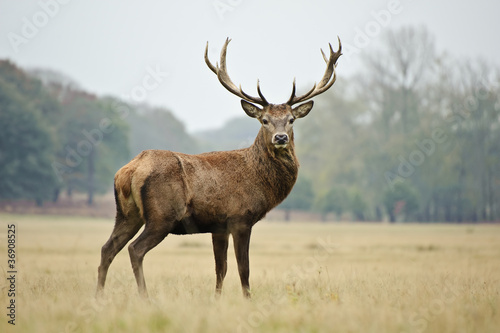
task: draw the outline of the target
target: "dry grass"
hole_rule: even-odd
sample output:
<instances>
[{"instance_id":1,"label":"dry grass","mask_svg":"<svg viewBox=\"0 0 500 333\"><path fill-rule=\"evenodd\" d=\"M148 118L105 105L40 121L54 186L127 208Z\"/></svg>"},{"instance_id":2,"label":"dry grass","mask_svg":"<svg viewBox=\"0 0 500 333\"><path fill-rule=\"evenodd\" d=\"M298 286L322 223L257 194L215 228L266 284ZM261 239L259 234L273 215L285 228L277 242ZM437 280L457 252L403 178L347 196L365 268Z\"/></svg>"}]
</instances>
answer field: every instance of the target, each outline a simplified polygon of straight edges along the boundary
<instances>
[{"instance_id":1,"label":"dry grass","mask_svg":"<svg viewBox=\"0 0 500 333\"><path fill-rule=\"evenodd\" d=\"M500 225L398 225L350 224L292 224L261 222L254 228L251 245L251 283L254 299L245 301L241 294L233 250L229 254L229 269L222 298L213 298L215 281L213 258L209 235L170 236L145 257L145 273L151 297L151 302L139 300L126 249L118 255L109 271L105 298L97 302L93 297L101 247L111 232L112 220L39 216L20 216L3 214L1 218L0 243L5 244L6 224L15 221L18 227L18 286L16 327L8 326L5 314L0 321L0 332L291 332L498 332L500 325ZM3 278L0 304L4 311L8 301ZM5 245L1 246L0 265L6 271Z\"/></svg>"}]
</instances>

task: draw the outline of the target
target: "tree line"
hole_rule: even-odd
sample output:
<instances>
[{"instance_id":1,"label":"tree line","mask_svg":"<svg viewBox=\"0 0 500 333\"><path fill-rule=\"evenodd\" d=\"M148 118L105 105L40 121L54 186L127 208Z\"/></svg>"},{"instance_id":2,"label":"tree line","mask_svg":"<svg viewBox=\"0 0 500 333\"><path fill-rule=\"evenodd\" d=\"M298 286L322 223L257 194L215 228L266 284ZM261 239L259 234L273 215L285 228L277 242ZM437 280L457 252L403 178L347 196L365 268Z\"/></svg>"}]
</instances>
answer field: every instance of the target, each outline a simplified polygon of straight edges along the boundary
<instances>
[{"instance_id":1,"label":"tree line","mask_svg":"<svg viewBox=\"0 0 500 333\"><path fill-rule=\"evenodd\" d=\"M60 74L45 70L24 71L8 60L1 60L0 68L0 199L25 199L34 200L41 206L45 200L57 201L62 190L71 195L75 192L86 192L89 206L93 204L95 194L111 191L114 173L133 156L145 149L165 149L180 150L193 153L199 151L196 141L187 134L183 125L167 110L146 105L133 105L112 97L99 97L85 91Z\"/></svg>"},{"instance_id":2,"label":"tree line","mask_svg":"<svg viewBox=\"0 0 500 333\"><path fill-rule=\"evenodd\" d=\"M313 200L307 190L297 194L291 200L310 202L307 208L319 211L324 215L331 213L341 216L347 212L355 220L421 221L500 221L500 70L482 59L456 59L448 54L436 52L433 36L424 28L406 27L390 31L382 37L378 49L365 54L363 58L364 65L355 77L339 79L334 89L319 98L313 116L307 118L297 128L298 153L301 161L303 178L301 188L314 188ZM339 74L343 64L339 60Z\"/></svg>"}]
</instances>

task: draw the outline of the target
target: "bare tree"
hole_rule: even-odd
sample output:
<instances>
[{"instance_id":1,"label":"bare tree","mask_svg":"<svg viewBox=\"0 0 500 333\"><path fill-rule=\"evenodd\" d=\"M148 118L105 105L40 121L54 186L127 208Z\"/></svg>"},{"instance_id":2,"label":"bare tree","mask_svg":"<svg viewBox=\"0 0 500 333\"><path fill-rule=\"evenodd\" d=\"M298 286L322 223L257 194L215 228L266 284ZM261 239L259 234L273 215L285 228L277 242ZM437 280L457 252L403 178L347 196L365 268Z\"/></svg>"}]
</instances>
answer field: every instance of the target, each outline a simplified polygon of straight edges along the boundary
<instances>
[{"instance_id":1,"label":"bare tree","mask_svg":"<svg viewBox=\"0 0 500 333\"><path fill-rule=\"evenodd\" d=\"M371 111L378 115L384 126L386 135L390 135L392 123L401 123L401 131L407 133L410 129L411 124L418 121L418 115L417 110L419 102L418 88L432 69L435 53L434 40L425 28L404 27L398 30L390 30L382 38L381 46L377 49L365 54L364 60L367 66L367 75L361 78L363 93L370 102Z\"/></svg>"}]
</instances>

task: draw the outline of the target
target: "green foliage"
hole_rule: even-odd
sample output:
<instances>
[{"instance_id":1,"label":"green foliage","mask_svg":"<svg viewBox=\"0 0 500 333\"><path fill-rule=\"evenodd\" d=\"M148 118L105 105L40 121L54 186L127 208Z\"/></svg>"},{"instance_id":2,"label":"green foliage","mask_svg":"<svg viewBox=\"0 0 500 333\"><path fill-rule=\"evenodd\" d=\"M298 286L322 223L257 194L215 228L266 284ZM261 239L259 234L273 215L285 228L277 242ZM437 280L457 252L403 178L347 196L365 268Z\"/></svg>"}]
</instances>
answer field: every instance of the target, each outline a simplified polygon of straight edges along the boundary
<instances>
[{"instance_id":1,"label":"green foliage","mask_svg":"<svg viewBox=\"0 0 500 333\"><path fill-rule=\"evenodd\" d=\"M367 208L367 204L364 198L364 197L359 191L355 190L351 195L350 197L350 201L349 206L352 213L355 219L359 221L364 221L366 218Z\"/></svg>"},{"instance_id":2,"label":"green foliage","mask_svg":"<svg viewBox=\"0 0 500 333\"><path fill-rule=\"evenodd\" d=\"M152 108L146 105L139 105L132 110L125 120L130 128L130 148L133 157L142 151L148 149L161 149L177 151L188 153L197 153L201 152L198 143L187 133L183 124L173 116L171 112L165 109L159 108Z\"/></svg>"},{"instance_id":3,"label":"green foliage","mask_svg":"<svg viewBox=\"0 0 500 333\"><path fill-rule=\"evenodd\" d=\"M398 216L402 216L404 221L408 221L412 219L419 208L418 192L410 185L406 182L397 182L392 188L388 188L384 193L383 198L383 203L390 218L390 222L395 222Z\"/></svg>"},{"instance_id":4,"label":"green foliage","mask_svg":"<svg viewBox=\"0 0 500 333\"><path fill-rule=\"evenodd\" d=\"M307 210L311 207L313 198L312 182L306 177L299 176L294 186L292 191L282 204L279 206L285 209Z\"/></svg>"},{"instance_id":5,"label":"green foliage","mask_svg":"<svg viewBox=\"0 0 500 333\"><path fill-rule=\"evenodd\" d=\"M229 150L245 148L250 146L254 141L260 127L260 125L258 121L245 115L246 116L236 117L231 119L220 129L202 131L195 134L204 145L203 149L207 151L214 150Z\"/></svg>"},{"instance_id":6,"label":"green foliage","mask_svg":"<svg viewBox=\"0 0 500 333\"><path fill-rule=\"evenodd\" d=\"M316 200L314 204L314 208L321 213L323 220L326 220L326 215L333 212L337 215L337 218L340 218L343 213L349 209L349 199L348 192L344 188L340 187L334 187L324 194L319 196Z\"/></svg>"},{"instance_id":7,"label":"green foliage","mask_svg":"<svg viewBox=\"0 0 500 333\"><path fill-rule=\"evenodd\" d=\"M323 214L341 208L328 205L331 200L325 199L326 194L338 188L349 189L349 204L342 210L357 219L382 219L382 206L389 220L444 221L500 220L500 167L500 106L500 70L481 60L458 61L436 54L432 36L426 30L407 27L398 30L390 31L382 38L378 48L366 53L362 74L344 82L341 75L333 89L318 97L312 114L297 125L297 150L302 167L301 171L311 179L317 198L314 209Z\"/></svg>"},{"instance_id":8,"label":"green foliage","mask_svg":"<svg viewBox=\"0 0 500 333\"><path fill-rule=\"evenodd\" d=\"M289 210L301 210L305 211L310 209L312 205L314 196L312 185L311 181L307 178L303 176L299 176L291 192L287 198L281 203L279 207L283 209L287 212L286 216L286 220L290 219L289 218Z\"/></svg>"},{"instance_id":9,"label":"green foliage","mask_svg":"<svg viewBox=\"0 0 500 333\"><path fill-rule=\"evenodd\" d=\"M52 113L57 113L57 108L51 109L50 106L54 104L52 99L40 90L41 85L36 80L30 80L14 66L8 62L0 62L0 92L0 199L17 199L21 198L34 199L39 203L52 192L55 186L55 180L50 163L55 150L54 132L47 120L52 118Z\"/></svg>"},{"instance_id":10,"label":"green foliage","mask_svg":"<svg viewBox=\"0 0 500 333\"><path fill-rule=\"evenodd\" d=\"M88 196L88 203L92 205L94 193L103 193L110 190L112 186L114 173L129 159L128 136L128 127L121 117L116 107L116 101L109 99L99 99L94 96L81 91L65 90L62 102L64 112L60 120L59 140L64 143L58 151L56 158L53 164L54 171L60 182L60 186L66 188L70 192L75 191L86 192Z\"/></svg>"},{"instance_id":11,"label":"green foliage","mask_svg":"<svg viewBox=\"0 0 500 333\"><path fill-rule=\"evenodd\" d=\"M0 175L0 199L34 199L40 204L45 200L56 200L61 190L85 192L88 196L88 203L92 205L94 193L103 193L112 189L114 173L131 158L130 150L136 155L142 149L158 148L194 152L198 150L195 141L188 136L182 124L166 110L150 108L146 106L132 106L113 98L100 98L79 89L65 77L49 71L31 71L42 80L29 75L8 61L0 61Z\"/></svg>"}]
</instances>

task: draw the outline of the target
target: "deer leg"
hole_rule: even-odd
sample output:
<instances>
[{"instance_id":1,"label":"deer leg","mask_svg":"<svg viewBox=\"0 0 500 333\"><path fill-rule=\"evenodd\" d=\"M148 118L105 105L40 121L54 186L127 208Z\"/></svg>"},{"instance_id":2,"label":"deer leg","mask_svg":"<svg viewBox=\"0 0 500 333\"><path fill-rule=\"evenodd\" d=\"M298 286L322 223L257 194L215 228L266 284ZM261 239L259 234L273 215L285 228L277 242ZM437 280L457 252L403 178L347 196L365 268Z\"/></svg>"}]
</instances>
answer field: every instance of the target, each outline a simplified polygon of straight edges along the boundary
<instances>
[{"instance_id":1,"label":"deer leg","mask_svg":"<svg viewBox=\"0 0 500 333\"><path fill-rule=\"evenodd\" d=\"M222 289L223 281L225 277L227 270L227 254L229 233L212 233L213 250L215 259L216 279L216 294L220 296Z\"/></svg>"},{"instance_id":2,"label":"deer leg","mask_svg":"<svg viewBox=\"0 0 500 333\"><path fill-rule=\"evenodd\" d=\"M152 224L146 224L144 231L140 234L138 238L131 243L128 248L131 262L133 270L139 290L139 294L144 298L148 298L148 296L143 270L143 260L146 253L157 245L167 236L170 229L164 225L163 228L153 228L149 226Z\"/></svg>"},{"instance_id":3,"label":"deer leg","mask_svg":"<svg viewBox=\"0 0 500 333\"><path fill-rule=\"evenodd\" d=\"M120 214L117 214L115 225L109 239L103 246L101 250L101 260L100 265L98 268L98 281L97 285L96 296L102 293L105 283L108 270L109 267L115 257L127 243L139 230L142 226L143 222L139 219L127 219Z\"/></svg>"},{"instance_id":4,"label":"deer leg","mask_svg":"<svg viewBox=\"0 0 500 333\"><path fill-rule=\"evenodd\" d=\"M251 228L245 228L232 232L234 244L235 251L238 267L242 288L243 294L246 298L250 298L249 273L249 245L251 232Z\"/></svg>"}]
</instances>

